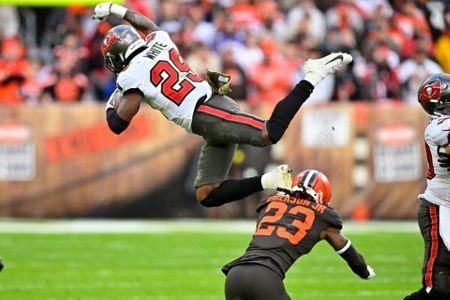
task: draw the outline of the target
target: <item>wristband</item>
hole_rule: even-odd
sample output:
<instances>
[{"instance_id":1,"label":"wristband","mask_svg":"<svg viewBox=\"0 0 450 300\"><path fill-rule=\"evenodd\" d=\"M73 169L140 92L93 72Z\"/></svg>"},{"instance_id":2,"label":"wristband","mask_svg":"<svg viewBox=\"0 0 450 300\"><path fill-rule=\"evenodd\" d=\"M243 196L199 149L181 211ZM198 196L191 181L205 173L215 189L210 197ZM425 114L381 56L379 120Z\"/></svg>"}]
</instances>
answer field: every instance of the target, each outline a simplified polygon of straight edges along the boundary
<instances>
[{"instance_id":1,"label":"wristband","mask_svg":"<svg viewBox=\"0 0 450 300\"><path fill-rule=\"evenodd\" d=\"M111 6L110 10L111 14L118 16L122 18L124 17L128 9L120 5L113 3Z\"/></svg>"},{"instance_id":2,"label":"wristband","mask_svg":"<svg viewBox=\"0 0 450 300\"><path fill-rule=\"evenodd\" d=\"M347 242L345 246L341 249L335 252L340 255L344 253L344 252L348 250L348 249L351 245L351 241L349 240L347 240Z\"/></svg>"}]
</instances>

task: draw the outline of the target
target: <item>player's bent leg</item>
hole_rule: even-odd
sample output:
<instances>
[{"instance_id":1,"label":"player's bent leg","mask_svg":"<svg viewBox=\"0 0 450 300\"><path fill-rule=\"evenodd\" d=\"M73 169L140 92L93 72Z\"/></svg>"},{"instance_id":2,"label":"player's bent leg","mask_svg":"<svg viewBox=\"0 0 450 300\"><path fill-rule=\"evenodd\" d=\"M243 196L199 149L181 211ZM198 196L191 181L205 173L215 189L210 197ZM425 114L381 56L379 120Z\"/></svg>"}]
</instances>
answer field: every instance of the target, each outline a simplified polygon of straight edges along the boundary
<instances>
[{"instance_id":1,"label":"player's bent leg","mask_svg":"<svg viewBox=\"0 0 450 300\"><path fill-rule=\"evenodd\" d=\"M267 131L268 138L271 144L274 144L278 142L284 134L290 123L304 102L308 99L314 88L308 81L302 80L295 86L287 96L278 102L273 111L270 118L267 121L265 125L267 130L266 132L262 131L264 135Z\"/></svg>"},{"instance_id":2,"label":"player's bent leg","mask_svg":"<svg viewBox=\"0 0 450 300\"><path fill-rule=\"evenodd\" d=\"M241 111L238 104L232 99L226 96L214 95L213 97L199 106L194 113L192 123L192 131L196 134L201 136L211 144L247 144L259 147L263 147L271 143L263 141L261 133L265 126L265 120L256 116Z\"/></svg>"}]
</instances>

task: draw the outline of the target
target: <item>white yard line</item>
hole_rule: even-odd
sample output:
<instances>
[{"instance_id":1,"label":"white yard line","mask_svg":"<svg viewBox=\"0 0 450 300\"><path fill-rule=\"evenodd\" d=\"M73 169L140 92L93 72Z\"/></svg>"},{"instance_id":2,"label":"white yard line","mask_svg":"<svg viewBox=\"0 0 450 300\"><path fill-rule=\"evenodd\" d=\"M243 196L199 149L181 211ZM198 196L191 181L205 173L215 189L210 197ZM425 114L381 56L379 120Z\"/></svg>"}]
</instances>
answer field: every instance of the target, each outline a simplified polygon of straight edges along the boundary
<instances>
[{"instance_id":1,"label":"white yard line","mask_svg":"<svg viewBox=\"0 0 450 300\"><path fill-rule=\"evenodd\" d=\"M86 234L93 233L159 233L182 232L200 232L208 233L212 232L235 233L252 233L255 228L255 221L249 220L213 220L191 219L161 220L121 220L99 219L54 220L0 219L0 233L31 233L42 234L81 233ZM403 221L399 222L391 221L372 221L364 223L344 222L343 233L352 233L356 234L361 233L386 231L393 232L419 232L417 222L411 221Z\"/></svg>"}]
</instances>

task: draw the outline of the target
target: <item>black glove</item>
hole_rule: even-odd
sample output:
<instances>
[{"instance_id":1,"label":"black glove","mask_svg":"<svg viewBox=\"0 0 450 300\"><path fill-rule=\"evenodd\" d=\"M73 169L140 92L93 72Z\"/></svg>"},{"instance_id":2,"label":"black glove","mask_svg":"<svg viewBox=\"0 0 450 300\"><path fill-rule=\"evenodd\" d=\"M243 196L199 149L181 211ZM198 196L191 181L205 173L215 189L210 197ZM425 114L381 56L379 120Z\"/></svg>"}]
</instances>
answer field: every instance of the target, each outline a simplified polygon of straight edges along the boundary
<instances>
[{"instance_id":1,"label":"black glove","mask_svg":"<svg viewBox=\"0 0 450 300\"><path fill-rule=\"evenodd\" d=\"M0 257L0 272L2 270L4 266L2 261Z\"/></svg>"},{"instance_id":2,"label":"black glove","mask_svg":"<svg viewBox=\"0 0 450 300\"><path fill-rule=\"evenodd\" d=\"M450 172L450 153L442 153L442 151L439 155L438 162L440 167L447 168Z\"/></svg>"}]
</instances>

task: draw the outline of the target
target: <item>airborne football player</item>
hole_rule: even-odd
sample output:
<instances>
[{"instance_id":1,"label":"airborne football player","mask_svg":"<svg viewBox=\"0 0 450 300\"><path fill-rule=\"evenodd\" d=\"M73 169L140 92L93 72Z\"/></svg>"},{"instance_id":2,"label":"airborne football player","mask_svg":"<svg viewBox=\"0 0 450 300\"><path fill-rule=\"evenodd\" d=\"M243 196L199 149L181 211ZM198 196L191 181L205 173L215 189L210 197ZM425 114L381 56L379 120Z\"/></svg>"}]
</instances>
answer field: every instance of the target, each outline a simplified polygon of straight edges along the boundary
<instances>
[{"instance_id":1,"label":"airborne football player","mask_svg":"<svg viewBox=\"0 0 450 300\"><path fill-rule=\"evenodd\" d=\"M202 136L205 141L199 155L197 176L195 182L197 200L206 207L218 206L247 196L259 190L290 186L288 167L280 166L270 173L240 180L226 179L230 168L237 144L247 144L262 147L277 143L281 138L297 112L319 82L326 76L352 61L351 55L344 53L333 53L320 59L309 59L304 64L305 78L299 82L287 96L278 102L269 119L265 120L258 117L241 111L237 103L226 95L230 77L224 74L210 72L206 81L196 75L180 55L177 47L168 34L145 16L114 3L108 2L96 5L93 18L102 20L112 15L120 17L133 26L119 25L111 29L106 35L101 49L106 66L117 75L117 88L107 103L107 119L110 129L118 135L125 130L143 102L158 110L169 120L184 128L187 132ZM142 39L138 31L146 35L146 40Z\"/></svg>"}]
</instances>

